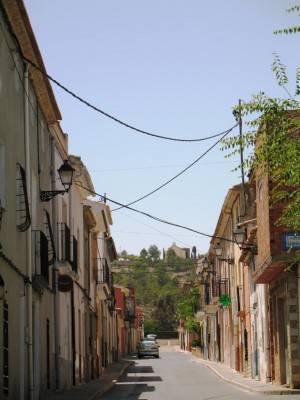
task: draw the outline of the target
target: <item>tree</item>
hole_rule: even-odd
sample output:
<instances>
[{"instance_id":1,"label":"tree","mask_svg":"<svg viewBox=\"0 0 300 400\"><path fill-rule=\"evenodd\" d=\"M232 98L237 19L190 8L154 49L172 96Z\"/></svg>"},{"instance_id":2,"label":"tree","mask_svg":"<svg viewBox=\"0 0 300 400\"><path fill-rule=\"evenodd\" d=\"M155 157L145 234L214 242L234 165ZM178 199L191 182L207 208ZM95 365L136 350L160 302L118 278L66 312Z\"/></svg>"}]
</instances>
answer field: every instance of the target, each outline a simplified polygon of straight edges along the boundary
<instances>
[{"instance_id":1,"label":"tree","mask_svg":"<svg viewBox=\"0 0 300 400\"><path fill-rule=\"evenodd\" d=\"M165 331L174 331L177 326L177 318L176 311L177 307L176 302L174 296L169 293L161 294L155 302L155 307L151 315L153 319L157 324L157 329Z\"/></svg>"},{"instance_id":2,"label":"tree","mask_svg":"<svg viewBox=\"0 0 300 400\"><path fill-rule=\"evenodd\" d=\"M145 259L148 257L148 253L146 249L144 247L140 252L140 258Z\"/></svg>"},{"instance_id":3,"label":"tree","mask_svg":"<svg viewBox=\"0 0 300 400\"><path fill-rule=\"evenodd\" d=\"M161 253L158 248L155 244L154 244L150 246L148 250L148 253L150 257L152 262L156 262L160 260L160 257Z\"/></svg>"},{"instance_id":4,"label":"tree","mask_svg":"<svg viewBox=\"0 0 300 400\"><path fill-rule=\"evenodd\" d=\"M122 250L122 251L119 255L120 258L126 260L128 259L128 255L126 251L127 250Z\"/></svg>"},{"instance_id":5,"label":"tree","mask_svg":"<svg viewBox=\"0 0 300 400\"><path fill-rule=\"evenodd\" d=\"M200 334L200 323L194 320L194 315L198 308L199 304L199 287L193 289L189 292L187 292L186 299L178 303L178 316L184 321L184 325L188 332L193 333ZM200 341L200 336L199 339Z\"/></svg>"},{"instance_id":6,"label":"tree","mask_svg":"<svg viewBox=\"0 0 300 400\"><path fill-rule=\"evenodd\" d=\"M300 104L297 98L300 94L300 68L296 72L296 87L293 97L287 88L289 81L286 72L286 66L282 64L277 54L273 52L274 58L272 69L275 74L278 85L285 90L287 97L282 99L270 97L263 92L253 95L250 101L234 107L234 113L240 118L249 118L245 123L248 128L247 133L224 140L223 150L230 150L232 155L247 148L251 150L249 155L245 160L243 166L247 170L259 171L259 174L267 174L275 184L271 194L271 203L281 202L285 204L283 214L276 222L296 232L300 231L300 110ZM275 34L300 32L300 28L296 27L274 32ZM298 6L286 11L290 12L299 11L300 7Z\"/></svg>"},{"instance_id":7,"label":"tree","mask_svg":"<svg viewBox=\"0 0 300 400\"><path fill-rule=\"evenodd\" d=\"M169 266L174 266L175 262L179 259L178 258L174 250L173 249L169 249L166 254L166 261Z\"/></svg>"},{"instance_id":8,"label":"tree","mask_svg":"<svg viewBox=\"0 0 300 400\"><path fill-rule=\"evenodd\" d=\"M193 246L192 249L192 253L193 257L192 258L196 259L197 257L197 251L196 246Z\"/></svg>"}]
</instances>

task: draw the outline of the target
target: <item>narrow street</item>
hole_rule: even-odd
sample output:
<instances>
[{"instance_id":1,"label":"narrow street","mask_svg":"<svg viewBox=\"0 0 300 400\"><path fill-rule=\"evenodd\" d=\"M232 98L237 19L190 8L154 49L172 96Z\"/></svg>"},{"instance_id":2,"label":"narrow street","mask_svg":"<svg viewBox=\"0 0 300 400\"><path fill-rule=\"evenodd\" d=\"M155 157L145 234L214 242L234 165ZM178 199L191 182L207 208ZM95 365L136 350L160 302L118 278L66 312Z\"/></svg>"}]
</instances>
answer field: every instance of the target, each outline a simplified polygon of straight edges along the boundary
<instances>
[{"instance_id":1,"label":"narrow street","mask_svg":"<svg viewBox=\"0 0 300 400\"><path fill-rule=\"evenodd\" d=\"M185 399L190 400L205 400L220 399L224 400L245 399L265 399L266 395L245 391L233 384L227 382L218 376L208 368L203 365L195 363L195 357L189 354L181 352L177 352L174 347L168 347L162 346L160 349L160 359L150 358L136 359L134 363L129 367L126 374L107 392L96 399L109 400L122 400L129 399L152 400L172 400L176 399L181 400ZM272 400L283 400L290 397L288 395L272 395ZM293 395L291 399L295 400L300 399L300 395Z\"/></svg>"}]
</instances>

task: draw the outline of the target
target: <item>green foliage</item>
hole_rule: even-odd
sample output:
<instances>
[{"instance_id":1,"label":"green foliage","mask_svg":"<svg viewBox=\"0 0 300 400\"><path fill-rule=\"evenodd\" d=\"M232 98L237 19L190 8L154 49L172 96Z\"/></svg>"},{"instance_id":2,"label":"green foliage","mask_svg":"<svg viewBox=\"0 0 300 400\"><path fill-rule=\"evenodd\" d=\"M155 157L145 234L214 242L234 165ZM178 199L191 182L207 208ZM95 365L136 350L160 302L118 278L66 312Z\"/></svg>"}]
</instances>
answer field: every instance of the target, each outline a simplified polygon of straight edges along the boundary
<instances>
[{"instance_id":1,"label":"green foliage","mask_svg":"<svg viewBox=\"0 0 300 400\"><path fill-rule=\"evenodd\" d=\"M288 96L287 98L272 98L261 92L252 96L250 101L234 108L245 121L248 131L244 133L242 137L238 135L224 140L222 150L229 151L229 157L247 148L251 150L243 165L246 173L254 170L258 179L267 173L276 185L270 194L271 205L281 203L284 209L282 217L276 222L295 232L300 231L300 109L300 102L292 96L287 88L289 81L286 71L286 67L280 60L277 54L273 52L274 58L272 69L275 74L278 85L284 89ZM300 68L296 69L296 80L295 97L300 95ZM300 32L300 27L275 32L278 33ZM291 12L300 11L300 6L296 6L286 11Z\"/></svg>"},{"instance_id":2,"label":"green foliage","mask_svg":"<svg viewBox=\"0 0 300 400\"><path fill-rule=\"evenodd\" d=\"M172 267L164 260L159 259L159 252L157 246L151 245L148 251L142 250L139 257L130 255L126 256L130 263L126 263L122 268L122 263L115 263L121 271L114 273L114 283L124 286L130 284L134 286L136 290L136 299L137 305L144 307L145 317L145 331L159 331L174 330L177 326L177 303L182 300L183 296L181 285L175 270L177 263ZM191 265L191 261L183 260L184 268Z\"/></svg>"},{"instance_id":3,"label":"green foliage","mask_svg":"<svg viewBox=\"0 0 300 400\"><path fill-rule=\"evenodd\" d=\"M152 262L156 262L159 261L161 253L156 245L155 246L154 244L149 247L148 252L150 258Z\"/></svg>"},{"instance_id":4,"label":"green foliage","mask_svg":"<svg viewBox=\"0 0 300 400\"><path fill-rule=\"evenodd\" d=\"M201 343L200 339L194 339L191 344L192 347L201 347Z\"/></svg>"},{"instance_id":5,"label":"green foliage","mask_svg":"<svg viewBox=\"0 0 300 400\"><path fill-rule=\"evenodd\" d=\"M156 321L152 319L148 318L144 320L144 331L147 332L153 332L157 331L158 327L158 325Z\"/></svg>"},{"instance_id":6,"label":"green foliage","mask_svg":"<svg viewBox=\"0 0 300 400\"><path fill-rule=\"evenodd\" d=\"M195 288L189 292L185 292L185 299L178 303L178 315L182 320L186 321L190 318L193 318L199 304L199 288Z\"/></svg>"},{"instance_id":7,"label":"green foliage","mask_svg":"<svg viewBox=\"0 0 300 400\"><path fill-rule=\"evenodd\" d=\"M170 267L174 266L176 262L179 258L176 254L174 250L173 249L169 249L166 254L166 260Z\"/></svg>"},{"instance_id":8,"label":"green foliage","mask_svg":"<svg viewBox=\"0 0 300 400\"><path fill-rule=\"evenodd\" d=\"M126 260L128 259L128 255L126 251L124 249L119 255L120 258Z\"/></svg>"},{"instance_id":9,"label":"green foliage","mask_svg":"<svg viewBox=\"0 0 300 400\"><path fill-rule=\"evenodd\" d=\"M154 302L154 308L151 314L152 318L156 321L159 328L158 330L171 331L176 329L177 325L177 316L176 314L177 306L175 297L169 293L166 293L159 296Z\"/></svg>"},{"instance_id":10,"label":"green foliage","mask_svg":"<svg viewBox=\"0 0 300 400\"><path fill-rule=\"evenodd\" d=\"M148 253L146 249L144 249L146 248L142 249L140 253L140 257L144 259L147 259L148 255Z\"/></svg>"},{"instance_id":11,"label":"green foliage","mask_svg":"<svg viewBox=\"0 0 300 400\"><path fill-rule=\"evenodd\" d=\"M273 33L276 35L281 34L285 34L287 35L296 33L300 32L300 27L298 26L294 26L292 27L286 28L278 30L275 30ZM300 7L299 5L295 5L295 6L290 8L286 10L289 13L293 13L298 12L300 11Z\"/></svg>"},{"instance_id":12,"label":"green foliage","mask_svg":"<svg viewBox=\"0 0 300 400\"><path fill-rule=\"evenodd\" d=\"M197 251L196 246L193 246L192 249L192 255L194 259L198 258L196 257L197 255Z\"/></svg>"},{"instance_id":13,"label":"green foliage","mask_svg":"<svg viewBox=\"0 0 300 400\"><path fill-rule=\"evenodd\" d=\"M200 334L200 323L196 321L195 321L190 317L188 317L185 322L185 328L186 328L188 332L193 333Z\"/></svg>"}]
</instances>

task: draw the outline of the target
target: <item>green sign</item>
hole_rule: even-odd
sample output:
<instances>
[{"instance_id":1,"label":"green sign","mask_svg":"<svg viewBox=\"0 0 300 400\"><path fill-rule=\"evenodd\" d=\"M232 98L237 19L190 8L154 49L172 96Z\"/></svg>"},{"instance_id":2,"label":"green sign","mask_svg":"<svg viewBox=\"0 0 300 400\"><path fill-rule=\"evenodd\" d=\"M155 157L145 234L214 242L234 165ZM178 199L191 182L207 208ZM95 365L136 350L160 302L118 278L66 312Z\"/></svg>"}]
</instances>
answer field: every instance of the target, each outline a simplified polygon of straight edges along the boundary
<instances>
[{"instance_id":1,"label":"green sign","mask_svg":"<svg viewBox=\"0 0 300 400\"><path fill-rule=\"evenodd\" d=\"M219 297L219 301L222 306L227 307L231 304L231 300L230 296L229 296L226 294L223 295Z\"/></svg>"}]
</instances>

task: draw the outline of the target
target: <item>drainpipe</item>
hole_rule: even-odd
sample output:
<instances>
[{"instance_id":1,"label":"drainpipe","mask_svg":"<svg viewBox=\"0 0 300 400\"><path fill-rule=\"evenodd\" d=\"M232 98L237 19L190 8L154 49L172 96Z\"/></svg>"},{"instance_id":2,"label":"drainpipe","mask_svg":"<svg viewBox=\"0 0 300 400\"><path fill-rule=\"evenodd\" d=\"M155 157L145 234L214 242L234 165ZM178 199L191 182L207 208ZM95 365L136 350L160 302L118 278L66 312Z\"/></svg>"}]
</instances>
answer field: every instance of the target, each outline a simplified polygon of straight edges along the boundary
<instances>
[{"instance_id":1,"label":"drainpipe","mask_svg":"<svg viewBox=\"0 0 300 400\"><path fill-rule=\"evenodd\" d=\"M71 341L72 354L70 359L69 358L70 355L68 353L68 359L70 361L71 371L70 373L72 385L75 386L76 384L76 341L75 318L75 313L74 292L74 288L71 292L69 297L71 313L71 337L68 337L68 341ZM69 224L71 233L73 236L73 244L74 242L74 238L75 232L73 220L72 218L73 214L72 189L71 185L68 193L69 205ZM68 324L70 323L68 320ZM73 268L72 273L73 275Z\"/></svg>"},{"instance_id":2,"label":"drainpipe","mask_svg":"<svg viewBox=\"0 0 300 400\"><path fill-rule=\"evenodd\" d=\"M268 304L268 293L267 286L268 285L264 284L264 293L265 313L265 336L264 334L265 339L266 359L266 375L267 382L271 382L271 369L270 350L271 352L270 345L270 340L269 325Z\"/></svg>"},{"instance_id":3,"label":"drainpipe","mask_svg":"<svg viewBox=\"0 0 300 400\"><path fill-rule=\"evenodd\" d=\"M59 348L60 342L59 325L59 321L60 317L58 283L57 285L58 275L57 261L56 261L53 268L53 279L54 301L54 333L55 355L55 370L56 390L60 390L60 371ZM55 181L55 142L54 135L52 132L51 139L51 190L56 190ZM56 201L54 200L50 203L52 203L52 215L53 237L54 242L57 246L58 241L57 236L57 210Z\"/></svg>"},{"instance_id":4,"label":"drainpipe","mask_svg":"<svg viewBox=\"0 0 300 400\"><path fill-rule=\"evenodd\" d=\"M34 391L33 368L33 328L32 305L32 233L31 228L26 231L27 239L27 245L26 272L27 278L26 282L27 304L27 339L28 361L28 392L30 400L34 400ZM29 81L28 64L25 64L24 77L24 119L25 141L25 160L26 180L28 192L28 199L30 211L31 214L31 176L30 153L29 110Z\"/></svg>"}]
</instances>

